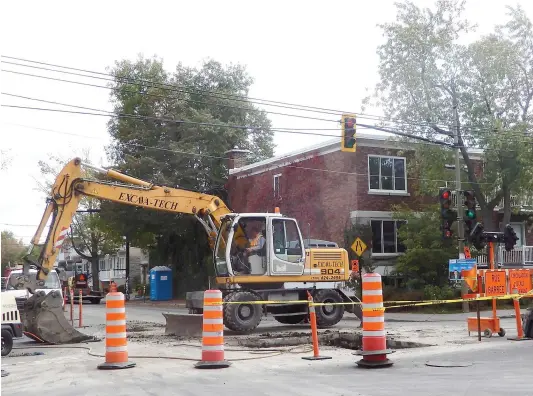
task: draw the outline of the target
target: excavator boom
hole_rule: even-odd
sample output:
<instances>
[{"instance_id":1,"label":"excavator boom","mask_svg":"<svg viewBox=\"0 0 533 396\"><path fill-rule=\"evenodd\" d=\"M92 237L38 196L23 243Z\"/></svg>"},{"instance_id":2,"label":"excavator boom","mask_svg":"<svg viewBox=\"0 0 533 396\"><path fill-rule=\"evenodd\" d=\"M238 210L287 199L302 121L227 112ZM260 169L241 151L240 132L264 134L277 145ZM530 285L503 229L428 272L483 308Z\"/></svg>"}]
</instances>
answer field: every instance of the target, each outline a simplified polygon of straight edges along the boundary
<instances>
[{"instance_id":1,"label":"excavator boom","mask_svg":"<svg viewBox=\"0 0 533 396\"><path fill-rule=\"evenodd\" d=\"M43 216L31 243L22 275L10 277L10 284L17 289L28 289L32 294L25 304L24 327L38 339L55 344L59 343L80 342L90 338L75 330L66 320L62 311L61 296L53 292L46 294L42 292L36 293L37 289L41 288L54 266L59 251L65 239L81 199L85 196L150 209L174 213L190 214L195 216L203 226L209 238L209 244L213 249L223 216L231 212L221 199L214 196L186 190L154 185L148 182L128 176L113 170L108 170L84 164L84 166L115 180L105 181L85 178L81 167L83 162L76 157L62 169L55 181ZM36 262L29 258L35 246L41 246L41 251ZM44 244L39 244L42 233L50 218L52 218ZM28 270L30 265L34 265L38 270L35 278L31 277Z\"/></svg>"}]
</instances>

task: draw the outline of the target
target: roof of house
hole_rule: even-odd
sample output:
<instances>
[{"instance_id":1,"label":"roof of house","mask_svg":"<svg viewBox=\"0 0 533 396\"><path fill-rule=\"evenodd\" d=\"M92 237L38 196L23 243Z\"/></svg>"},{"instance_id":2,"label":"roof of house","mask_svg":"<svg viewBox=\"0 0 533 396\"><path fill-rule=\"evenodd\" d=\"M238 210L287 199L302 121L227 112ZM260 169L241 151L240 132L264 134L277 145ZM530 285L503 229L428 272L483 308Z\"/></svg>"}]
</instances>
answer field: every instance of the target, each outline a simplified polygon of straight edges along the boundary
<instances>
[{"instance_id":1,"label":"roof of house","mask_svg":"<svg viewBox=\"0 0 533 396\"><path fill-rule=\"evenodd\" d=\"M272 157L264 160L229 170L229 175L244 176L260 173L301 161L314 157L340 151L340 135L339 137L281 155ZM393 142L390 135L382 135L374 133L362 132L357 132L357 146L376 147L395 149L399 147L398 142ZM477 149L469 149L470 154L479 155L483 153L483 150Z\"/></svg>"}]
</instances>

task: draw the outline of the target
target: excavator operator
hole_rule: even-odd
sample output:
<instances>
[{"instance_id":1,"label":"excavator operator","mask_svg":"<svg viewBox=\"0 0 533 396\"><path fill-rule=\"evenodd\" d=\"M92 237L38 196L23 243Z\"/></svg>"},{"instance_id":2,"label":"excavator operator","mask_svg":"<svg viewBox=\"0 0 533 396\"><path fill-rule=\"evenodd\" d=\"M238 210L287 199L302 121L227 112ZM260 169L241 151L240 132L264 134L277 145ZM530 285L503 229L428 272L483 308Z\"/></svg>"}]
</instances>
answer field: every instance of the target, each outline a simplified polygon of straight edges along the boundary
<instances>
[{"instance_id":1,"label":"excavator operator","mask_svg":"<svg viewBox=\"0 0 533 396\"><path fill-rule=\"evenodd\" d=\"M249 259L250 256L255 255L264 255L266 241L265 236L265 231L266 225L265 221L257 220L251 220L242 225L245 233L246 243L247 247L235 254L235 270L241 274L250 274L251 270Z\"/></svg>"}]
</instances>

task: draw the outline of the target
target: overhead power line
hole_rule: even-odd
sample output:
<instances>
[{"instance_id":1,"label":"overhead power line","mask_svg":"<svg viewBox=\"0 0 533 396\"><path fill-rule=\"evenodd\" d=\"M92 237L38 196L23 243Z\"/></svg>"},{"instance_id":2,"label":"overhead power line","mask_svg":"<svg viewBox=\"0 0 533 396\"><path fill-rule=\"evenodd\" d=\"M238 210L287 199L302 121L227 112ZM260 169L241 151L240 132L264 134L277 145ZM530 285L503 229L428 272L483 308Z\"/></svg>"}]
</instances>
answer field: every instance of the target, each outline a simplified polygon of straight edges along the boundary
<instances>
[{"instance_id":1,"label":"overhead power line","mask_svg":"<svg viewBox=\"0 0 533 396\"><path fill-rule=\"evenodd\" d=\"M338 123L339 121L335 120L285 113L275 112L267 110L237 106L220 103L206 102L184 98L177 96L170 96L132 90L126 90L122 92L139 94L144 96L180 100L184 102L201 104L209 106L223 107L255 112L266 112L264 113L290 117ZM442 129L450 128L439 123L416 122L359 113L355 113L359 119L366 119L386 123L390 123L415 127L433 129L434 125ZM64 79L47 76L38 75L3 69L1 71L14 74L67 83L110 90L116 90L114 87ZM65 71L52 69L36 66L20 64L13 62L2 61L0 62L19 66L26 67L89 78L93 78L113 82L117 80L98 77ZM495 128L484 125L462 125L463 131L475 131L488 133L492 133L496 132ZM157 86L162 83L150 82L152 86L167 90L179 92L189 92L190 90L162 87ZM321 111L305 110L321 113L339 115L343 111L327 112ZM145 84L144 80L138 80L131 78L126 78L130 81L139 82ZM278 106L279 107L300 110L294 107ZM114 75L96 72L91 73L103 74L112 77ZM314 128L311 130L322 130L325 128ZM249 104L255 102L245 101ZM433 131L438 134L443 133ZM204 96L210 96L205 93ZM224 98L232 100L231 98ZM465 132L462 133L466 136Z\"/></svg>"},{"instance_id":2,"label":"overhead power line","mask_svg":"<svg viewBox=\"0 0 533 396\"><path fill-rule=\"evenodd\" d=\"M42 111L62 112L65 113L125 118L130 118L152 120L160 121L179 124L185 124L202 126L223 127L245 130L265 130L265 127L259 127L240 125L233 125L217 123L196 122L188 120L178 120L167 118L117 113L113 113L105 110L57 102L7 93L1 94L36 101L98 112L98 113L79 112L66 110L42 108L24 106L8 105L1 105L5 107ZM393 129L358 123L359 127L368 128L394 134L412 139L423 141L434 144L448 146L452 145L444 142L435 141L431 139L405 133ZM334 137L334 135L328 134L312 133L299 131L295 131L287 129L276 129L272 128L268 130L275 132L300 134L317 136Z\"/></svg>"},{"instance_id":3,"label":"overhead power line","mask_svg":"<svg viewBox=\"0 0 533 396\"><path fill-rule=\"evenodd\" d=\"M2 61L2 63L11 64L17 66L32 68L66 74L75 75L88 78L96 78L90 75L65 71L70 70L102 76L111 77L111 79L105 78L97 78L107 81L117 82L117 79L134 83L146 84L168 90L178 92L183 92L196 94L201 93L205 96L209 96L238 101L301 111L306 111L316 113L335 115L346 113L357 114L359 118L417 126L430 127L434 125L441 126L453 123L453 121L449 120L437 122L433 124L386 118L387 117L357 112L352 112L313 106L301 105L292 103L262 99L234 94L222 93L215 91L198 88L193 88L178 84L173 84L163 83L137 78L116 76L112 74L48 63L1 55L2 58L11 59L40 65L44 65L58 68L66 70L57 70L39 66L21 64L16 62ZM290 114L278 114L296 117L306 117ZM220 105L212 103L197 102L212 105ZM319 119L322 121L336 121L334 120ZM277 114L270 111L265 110L266 113ZM32 75L30 76L46 78L47 77ZM21 72L8 71L21 74L26 74Z\"/></svg>"},{"instance_id":4,"label":"overhead power line","mask_svg":"<svg viewBox=\"0 0 533 396\"><path fill-rule=\"evenodd\" d=\"M133 143L120 142L121 145L142 147L148 149L161 150L179 154L210 158L215 159L222 159L226 161L227 157L196 153L182 151L159 147L149 146ZM368 176L367 173L348 172L323 169L306 167L288 164L283 166L287 167L320 172L342 174L360 176ZM78 137L102 140L103 139L93 136L81 135L72 133L48 129L18 124L10 124L32 129L47 131L54 133L69 135ZM418 178L411 177L407 177L407 180L438 182L448 182L453 183L455 180ZM276 157L276 161L281 161L292 156L292 152ZM429 144L424 142L409 142L416 144ZM476 183L482 185L491 185L494 183Z\"/></svg>"}]
</instances>

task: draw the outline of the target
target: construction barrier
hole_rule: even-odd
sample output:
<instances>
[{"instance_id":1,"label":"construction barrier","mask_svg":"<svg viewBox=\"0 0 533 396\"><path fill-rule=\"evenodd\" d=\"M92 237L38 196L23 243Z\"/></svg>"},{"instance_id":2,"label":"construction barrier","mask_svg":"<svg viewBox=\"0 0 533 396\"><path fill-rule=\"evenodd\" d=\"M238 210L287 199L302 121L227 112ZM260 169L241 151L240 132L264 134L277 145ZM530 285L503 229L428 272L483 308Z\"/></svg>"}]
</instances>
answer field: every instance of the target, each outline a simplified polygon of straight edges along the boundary
<instances>
[{"instance_id":1,"label":"construction barrier","mask_svg":"<svg viewBox=\"0 0 533 396\"><path fill-rule=\"evenodd\" d=\"M63 312L66 312L67 302L67 287L64 287L63 300Z\"/></svg>"},{"instance_id":2,"label":"construction barrier","mask_svg":"<svg viewBox=\"0 0 533 396\"><path fill-rule=\"evenodd\" d=\"M333 359L329 356L320 356L319 350L318 335L316 316L316 312L314 304L312 295L307 291L308 296L309 308L310 321L311 325L313 346L313 356L309 357L302 357L302 359L309 360L322 360Z\"/></svg>"},{"instance_id":3,"label":"construction barrier","mask_svg":"<svg viewBox=\"0 0 533 396\"><path fill-rule=\"evenodd\" d=\"M125 302L124 294L116 291L116 285L110 287L111 291L106 296L106 343L105 362L97 366L98 369L121 369L134 367L136 364L128 360L126 323Z\"/></svg>"},{"instance_id":4,"label":"construction barrier","mask_svg":"<svg viewBox=\"0 0 533 396\"><path fill-rule=\"evenodd\" d=\"M78 323L78 327L81 328L82 326L82 317L83 297L82 291L80 288L79 293L79 308Z\"/></svg>"},{"instance_id":5,"label":"construction barrier","mask_svg":"<svg viewBox=\"0 0 533 396\"><path fill-rule=\"evenodd\" d=\"M227 368L232 364L224 359L224 338L223 333L224 329L223 316L223 303L222 292L219 290L205 290L204 295L203 320L202 339L202 354L201 361L195 364L195 368L204 369Z\"/></svg>"},{"instance_id":6,"label":"construction barrier","mask_svg":"<svg viewBox=\"0 0 533 396\"><path fill-rule=\"evenodd\" d=\"M74 326L74 291L72 287L69 287L70 303L70 315L71 325Z\"/></svg>"},{"instance_id":7,"label":"construction barrier","mask_svg":"<svg viewBox=\"0 0 533 396\"><path fill-rule=\"evenodd\" d=\"M386 367L392 366L393 362L387 358L387 354L394 353L386 348L386 337L384 316L384 312L381 275L376 273L368 273L363 275L362 281L363 329L362 350L354 354L364 357L356 363L358 366L367 368Z\"/></svg>"}]
</instances>

